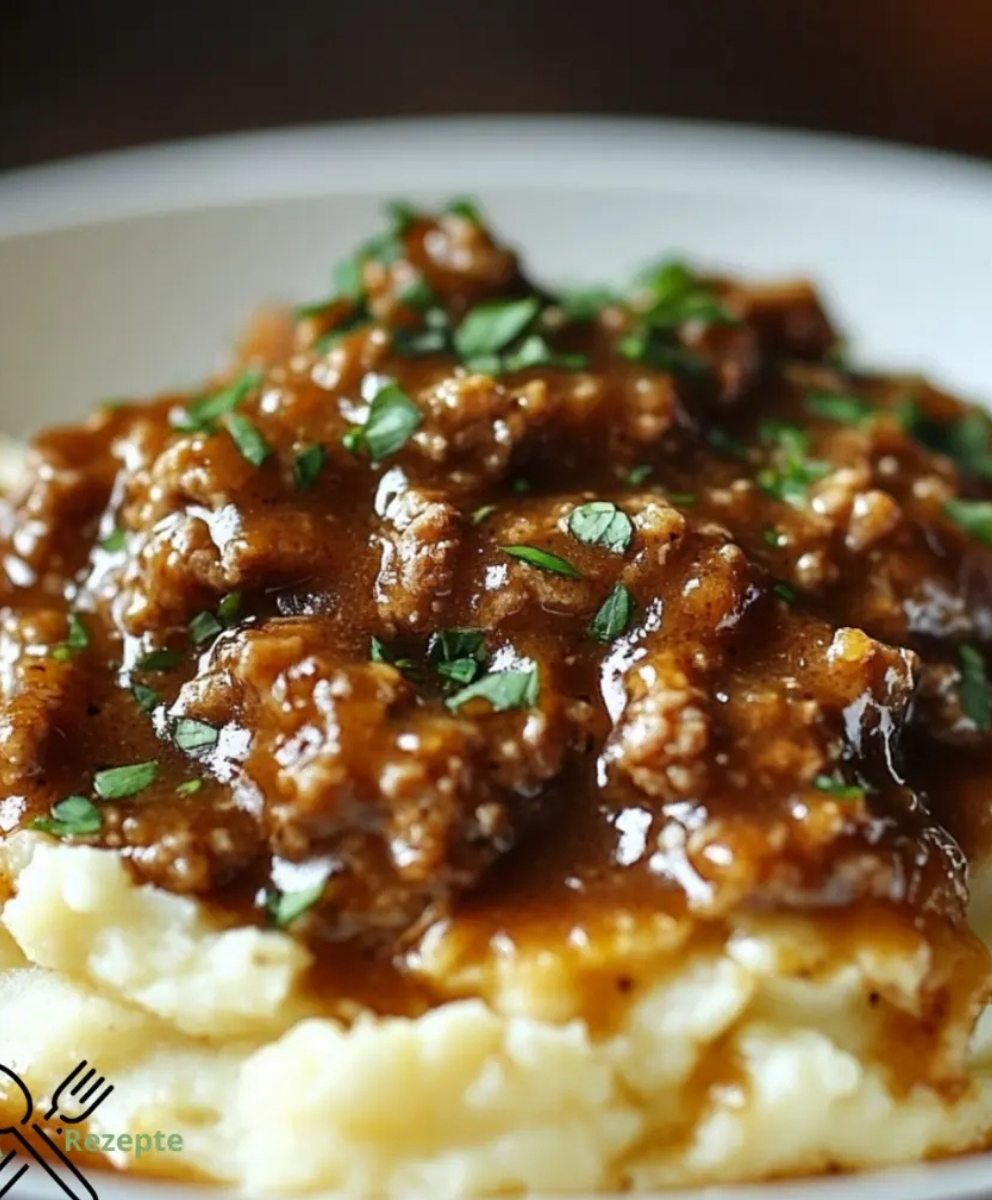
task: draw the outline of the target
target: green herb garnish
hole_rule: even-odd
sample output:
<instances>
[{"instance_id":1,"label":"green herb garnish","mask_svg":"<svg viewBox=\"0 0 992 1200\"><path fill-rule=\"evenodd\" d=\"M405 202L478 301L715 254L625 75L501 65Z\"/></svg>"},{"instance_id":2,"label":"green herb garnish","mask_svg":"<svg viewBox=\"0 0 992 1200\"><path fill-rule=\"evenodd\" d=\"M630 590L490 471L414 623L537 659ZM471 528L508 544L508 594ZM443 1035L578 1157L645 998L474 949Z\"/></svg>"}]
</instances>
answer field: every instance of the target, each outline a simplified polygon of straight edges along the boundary
<instances>
[{"instance_id":1,"label":"green herb garnish","mask_svg":"<svg viewBox=\"0 0 992 1200\"><path fill-rule=\"evenodd\" d=\"M51 809L52 818L37 818L30 822L30 828L48 833L54 836L85 836L98 833L102 826L102 816L98 809L88 797L77 795L72 795L54 804Z\"/></svg>"},{"instance_id":2,"label":"green herb garnish","mask_svg":"<svg viewBox=\"0 0 992 1200\"><path fill-rule=\"evenodd\" d=\"M66 662L75 654L87 649L90 643L88 631L79 614L70 611L67 618L68 629L66 639L52 649L52 657L58 662Z\"/></svg>"},{"instance_id":3,"label":"green herb garnish","mask_svg":"<svg viewBox=\"0 0 992 1200\"><path fill-rule=\"evenodd\" d=\"M588 627L588 633L593 639L602 643L611 643L627 629L634 614L635 604L632 594L624 584L618 582L614 586L592 619Z\"/></svg>"},{"instance_id":4,"label":"green herb garnish","mask_svg":"<svg viewBox=\"0 0 992 1200\"><path fill-rule=\"evenodd\" d=\"M472 683L480 673L487 659L486 637L484 631L470 628L454 628L436 633L429 642L427 657L439 676L450 682L463 686Z\"/></svg>"},{"instance_id":5,"label":"green herb garnish","mask_svg":"<svg viewBox=\"0 0 992 1200\"><path fill-rule=\"evenodd\" d=\"M133 697L140 708L145 712L151 712L162 703L162 699L158 693L153 689L140 684L134 684L131 689Z\"/></svg>"},{"instance_id":6,"label":"green herb garnish","mask_svg":"<svg viewBox=\"0 0 992 1200\"><path fill-rule=\"evenodd\" d=\"M992 545L992 501L975 501L953 498L946 501L944 505L944 513L965 532L979 541Z\"/></svg>"},{"instance_id":7,"label":"green herb garnish","mask_svg":"<svg viewBox=\"0 0 992 1200\"><path fill-rule=\"evenodd\" d=\"M418 312L424 312L436 304L437 299L433 290L427 280L422 276L418 275L407 284L399 294L398 299L404 306Z\"/></svg>"},{"instance_id":8,"label":"green herb garnish","mask_svg":"<svg viewBox=\"0 0 992 1200\"><path fill-rule=\"evenodd\" d=\"M219 730L206 723L192 718L182 718L175 725L173 737L178 748L188 753L215 745L219 737Z\"/></svg>"},{"instance_id":9,"label":"green herb garnish","mask_svg":"<svg viewBox=\"0 0 992 1200\"><path fill-rule=\"evenodd\" d=\"M363 447L367 450L374 465L399 452L423 421L422 413L395 381L389 380L382 384L371 401L366 422L361 426L354 426L345 436L343 443L349 451L356 452Z\"/></svg>"},{"instance_id":10,"label":"green herb garnish","mask_svg":"<svg viewBox=\"0 0 992 1200\"><path fill-rule=\"evenodd\" d=\"M988 732L992 727L992 686L989 681L984 656L975 646L965 644L958 650L961 678L959 695L962 711L979 731Z\"/></svg>"},{"instance_id":11,"label":"green herb garnish","mask_svg":"<svg viewBox=\"0 0 992 1200\"><path fill-rule=\"evenodd\" d=\"M579 322L594 320L604 308L619 302L618 296L607 288L588 288L567 290L557 297L556 304L569 320Z\"/></svg>"},{"instance_id":12,"label":"green herb garnish","mask_svg":"<svg viewBox=\"0 0 992 1200\"><path fill-rule=\"evenodd\" d=\"M474 700L486 700L495 712L502 712L536 705L539 693L539 680L537 667L533 667L528 670L509 670L488 674L465 687L447 700L446 704L449 709L455 710Z\"/></svg>"},{"instance_id":13,"label":"green herb garnish","mask_svg":"<svg viewBox=\"0 0 992 1200\"><path fill-rule=\"evenodd\" d=\"M415 673L416 665L411 659L398 657L394 651L374 635L370 640L370 661L387 664L404 673Z\"/></svg>"},{"instance_id":14,"label":"green herb garnish","mask_svg":"<svg viewBox=\"0 0 992 1200\"><path fill-rule=\"evenodd\" d=\"M772 587L773 594L786 603L793 604L797 602L799 595L795 588L788 584L780 581L775 583Z\"/></svg>"},{"instance_id":15,"label":"green herb garnish","mask_svg":"<svg viewBox=\"0 0 992 1200\"><path fill-rule=\"evenodd\" d=\"M308 888L292 892L280 892L273 889L268 892L265 902L265 908L273 923L281 929L289 926L310 909L321 899L326 885L326 879Z\"/></svg>"},{"instance_id":16,"label":"green herb garnish","mask_svg":"<svg viewBox=\"0 0 992 1200\"><path fill-rule=\"evenodd\" d=\"M766 527L762 532L763 539L768 546L778 549L787 545L788 539L786 534L772 527Z\"/></svg>"},{"instance_id":17,"label":"green herb garnish","mask_svg":"<svg viewBox=\"0 0 992 1200\"><path fill-rule=\"evenodd\" d=\"M643 327L622 336L615 344L615 350L622 357L668 373L687 384L698 384L709 378L711 371L705 360L696 353L678 343L671 331L663 328Z\"/></svg>"},{"instance_id":18,"label":"green herb garnish","mask_svg":"<svg viewBox=\"0 0 992 1200\"><path fill-rule=\"evenodd\" d=\"M255 368L243 373L237 380L227 387L217 392L189 403L184 410L174 416L172 424L175 428L187 432L213 432L221 418L235 411L250 393L259 387L263 379L263 373Z\"/></svg>"},{"instance_id":19,"label":"green herb garnish","mask_svg":"<svg viewBox=\"0 0 992 1200\"><path fill-rule=\"evenodd\" d=\"M855 800L863 799L865 794L863 787L848 784L842 779L836 775L820 774L815 777L813 782L816 789L829 795L836 799Z\"/></svg>"},{"instance_id":20,"label":"green herb garnish","mask_svg":"<svg viewBox=\"0 0 992 1200\"><path fill-rule=\"evenodd\" d=\"M204 611L194 616L189 625L189 634L194 645L199 646L213 639L223 631L223 626L212 613Z\"/></svg>"},{"instance_id":21,"label":"green herb garnish","mask_svg":"<svg viewBox=\"0 0 992 1200\"><path fill-rule=\"evenodd\" d=\"M242 601L242 592L234 591L225 595L219 602L217 612L218 617L224 625L228 626L236 621L240 613Z\"/></svg>"},{"instance_id":22,"label":"green herb garnish","mask_svg":"<svg viewBox=\"0 0 992 1200\"><path fill-rule=\"evenodd\" d=\"M951 458L964 474L992 481L992 424L987 415L977 410L970 410L956 420L940 421L927 417L916 398L911 398L900 406L897 416L904 430L927 449Z\"/></svg>"},{"instance_id":23,"label":"green herb garnish","mask_svg":"<svg viewBox=\"0 0 992 1200\"><path fill-rule=\"evenodd\" d=\"M243 458L255 467L261 467L272 454L272 450L265 438L249 419L238 413L232 413L225 417L224 424Z\"/></svg>"},{"instance_id":24,"label":"green herb garnish","mask_svg":"<svg viewBox=\"0 0 992 1200\"><path fill-rule=\"evenodd\" d=\"M500 547L503 552L530 565L546 572L574 579L581 578L581 572L566 560L552 553L539 548L526 545L509 545Z\"/></svg>"},{"instance_id":25,"label":"green herb garnish","mask_svg":"<svg viewBox=\"0 0 992 1200\"><path fill-rule=\"evenodd\" d=\"M634 536L634 526L629 516L612 501L593 501L574 508L568 519L568 528L572 535L585 544L601 546L615 554L622 554L629 548Z\"/></svg>"},{"instance_id":26,"label":"green herb garnish","mask_svg":"<svg viewBox=\"0 0 992 1200\"><path fill-rule=\"evenodd\" d=\"M859 425L873 413L873 406L867 401L851 394L820 391L809 392L805 399L806 411L815 416L845 425Z\"/></svg>"},{"instance_id":27,"label":"green herb garnish","mask_svg":"<svg viewBox=\"0 0 992 1200\"><path fill-rule=\"evenodd\" d=\"M454 332L454 345L462 360L473 360L480 356L497 355L526 330L536 316L540 308L540 302L535 296L519 300L497 300L478 305L468 313Z\"/></svg>"},{"instance_id":28,"label":"green herb garnish","mask_svg":"<svg viewBox=\"0 0 992 1200\"><path fill-rule=\"evenodd\" d=\"M497 511L498 506L494 503L481 506L473 511L470 516L471 525L477 526L485 522L491 515Z\"/></svg>"},{"instance_id":29,"label":"green herb garnish","mask_svg":"<svg viewBox=\"0 0 992 1200\"><path fill-rule=\"evenodd\" d=\"M293 472L295 486L299 490L308 490L313 487L319 478L326 464L326 450L321 444L312 444L298 451L294 459Z\"/></svg>"},{"instance_id":30,"label":"green herb garnish","mask_svg":"<svg viewBox=\"0 0 992 1200\"><path fill-rule=\"evenodd\" d=\"M667 498L670 503L678 506L691 507L697 504L699 496L695 493L679 492L669 492Z\"/></svg>"},{"instance_id":31,"label":"green herb garnish","mask_svg":"<svg viewBox=\"0 0 992 1200\"><path fill-rule=\"evenodd\" d=\"M193 779L179 784L174 790L176 796L185 796L194 794L201 790L205 782L201 779Z\"/></svg>"},{"instance_id":32,"label":"green herb garnish","mask_svg":"<svg viewBox=\"0 0 992 1200\"><path fill-rule=\"evenodd\" d=\"M445 211L450 214L459 216L476 224L481 224L482 219L478 202L468 197L461 197L453 200L448 204Z\"/></svg>"},{"instance_id":33,"label":"green herb garnish","mask_svg":"<svg viewBox=\"0 0 992 1200\"><path fill-rule=\"evenodd\" d=\"M624 477L625 484L632 487L636 487L646 482L653 472L653 466L650 464L636 464L629 469Z\"/></svg>"},{"instance_id":34,"label":"green herb garnish","mask_svg":"<svg viewBox=\"0 0 992 1200\"><path fill-rule=\"evenodd\" d=\"M101 799L108 800L121 799L133 796L144 790L154 782L158 775L159 763L153 760L137 764L118 767L97 772L94 778L94 790Z\"/></svg>"},{"instance_id":35,"label":"green herb garnish","mask_svg":"<svg viewBox=\"0 0 992 1200\"><path fill-rule=\"evenodd\" d=\"M135 670L141 672L163 672L173 669L183 661L182 655L169 649L160 649L151 651L139 659L135 665Z\"/></svg>"},{"instance_id":36,"label":"green herb garnish","mask_svg":"<svg viewBox=\"0 0 992 1200\"><path fill-rule=\"evenodd\" d=\"M826 475L830 469L828 465L806 457L809 445L808 435L793 423L767 418L759 423L759 435L764 442L774 446L779 466L762 468L756 476L759 486L770 495L795 507L802 507L806 504L808 487Z\"/></svg>"},{"instance_id":37,"label":"green herb garnish","mask_svg":"<svg viewBox=\"0 0 992 1200\"><path fill-rule=\"evenodd\" d=\"M109 553L115 553L124 549L126 545L126 533L121 529L117 528L99 543L99 548Z\"/></svg>"},{"instance_id":38,"label":"green herb garnish","mask_svg":"<svg viewBox=\"0 0 992 1200\"><path fill-rule=\"evenodd\" d=\"M504 354L498 363L495 371L490 373L506 373L542 367L559 368L565 370L580 370L588 366L589 361L588 356L576 353L561 353L553 350L541 335L533 334L525 338L519 347Z\"/></svg>"}]
</instances>

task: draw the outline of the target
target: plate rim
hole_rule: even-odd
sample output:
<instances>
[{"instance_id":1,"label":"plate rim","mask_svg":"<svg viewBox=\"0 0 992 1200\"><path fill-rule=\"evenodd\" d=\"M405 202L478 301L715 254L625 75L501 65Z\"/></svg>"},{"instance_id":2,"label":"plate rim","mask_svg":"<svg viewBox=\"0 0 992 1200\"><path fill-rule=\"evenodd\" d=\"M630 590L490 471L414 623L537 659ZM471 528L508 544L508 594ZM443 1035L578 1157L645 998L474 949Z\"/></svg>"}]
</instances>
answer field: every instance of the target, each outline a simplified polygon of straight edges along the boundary
<instances>
[{"instance_id":1,"label":"plate rim","mask_svg":"<svg viewBox=\"0 0 992 1200\"><path fill-rule=\"evenodd\" d=\"M954 205L960 218L969 214L985 226L992 220L992 163L958 154L874 139L753 124L658 118L536 115L406 118L299 125L165 142L0 172L0 238L36 234L136 217L325 195L446 189L460 181L467 190L505 188L539 191L571 184L614 192L674 186L684 170L699 187L710 177L736 193L802 192L814 183L820 195L833 198L909 207Z\"/></svg>"}]
</instances>

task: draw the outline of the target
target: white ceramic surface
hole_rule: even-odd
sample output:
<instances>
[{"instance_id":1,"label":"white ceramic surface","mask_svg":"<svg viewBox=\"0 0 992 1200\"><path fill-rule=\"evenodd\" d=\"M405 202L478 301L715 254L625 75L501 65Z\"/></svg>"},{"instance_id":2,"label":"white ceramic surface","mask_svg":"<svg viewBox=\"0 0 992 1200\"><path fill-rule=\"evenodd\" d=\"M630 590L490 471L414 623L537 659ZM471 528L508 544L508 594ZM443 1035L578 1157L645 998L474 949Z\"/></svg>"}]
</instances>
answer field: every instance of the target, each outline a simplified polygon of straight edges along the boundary
<instances>
[{"instance_id":1,"label":"white ceramic surface","mask_svg":"<svg viewBox=\"0 0 992 1200\"><path fill-rule=\"evenodd\" d=\"M808 274L822 284L861 361L927 371L966 394L992 403L992 343L989 296L992 267L992 169L979 163L847 140L689 124L586 120L460 120L350 125L180 144L0 175L0 428L21 435L43 423L77 416L102 397L149 392L191 382L212 365L259 301L318 297L327 291L330 266L376 227L381 200L396 194L427 203L467 192L479 196L498 227L524 250L538 274L552 281L618 281L647 258L677 252L701 263L757 275ZM694 1200L953 1200L992 1195L992 1155L865 1176L690 1193ZM191 1189L149 1187L108 1177L97 1182L101 1200L194 1200ZM43 1196L23 1181L13 1200Z\"/></svg>"}]
</instances>

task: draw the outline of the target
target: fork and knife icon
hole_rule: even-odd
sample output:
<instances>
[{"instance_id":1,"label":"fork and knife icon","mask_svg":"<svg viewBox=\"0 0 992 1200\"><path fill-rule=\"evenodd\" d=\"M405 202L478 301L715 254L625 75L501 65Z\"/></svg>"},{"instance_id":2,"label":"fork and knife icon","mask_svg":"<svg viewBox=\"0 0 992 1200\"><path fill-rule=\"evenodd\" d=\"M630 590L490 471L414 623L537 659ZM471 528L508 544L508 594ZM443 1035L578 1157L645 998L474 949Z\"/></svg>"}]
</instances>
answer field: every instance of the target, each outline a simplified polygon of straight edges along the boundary
<instances>
[{"instance_id":1,"label":"fork and knife icon","mask_svg":"<svg viewBox=\"0 0 992 1200\"><path fill-rule=\"evenodd\" d=\"M17 1092L23 1101L24 1115L18 1122L0 1128L0 1154L3 1153L2 1135L10 1135L16 1143L0 1160L0 1198L10 1195L21 1178L34 1166L45 1172L71 1200L98 1200L97 1193L64 1151L48 1135L37 1120L33 1120L34 1102L29 1089L14 1071L0 1063L0 1077L6 1076L15 1087L8 1089L7 1103L17 1104ZM56 1087L48 1111L44 1116L45 1122L77 1125L88 1119L115 1089L83 1059ZM61 1163L68 1174L68 1178L55 1170L53 1159Z\"/></svg>"}]
</instances>

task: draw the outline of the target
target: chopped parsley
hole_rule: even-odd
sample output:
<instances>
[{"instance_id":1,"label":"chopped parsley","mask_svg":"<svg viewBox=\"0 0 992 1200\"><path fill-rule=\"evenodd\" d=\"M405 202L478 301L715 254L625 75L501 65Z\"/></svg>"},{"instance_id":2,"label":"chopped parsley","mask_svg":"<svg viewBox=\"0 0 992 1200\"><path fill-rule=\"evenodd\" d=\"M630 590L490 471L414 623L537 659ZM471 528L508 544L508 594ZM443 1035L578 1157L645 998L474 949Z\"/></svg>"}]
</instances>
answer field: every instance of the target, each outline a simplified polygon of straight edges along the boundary
<instances>
[{"instance_id":1,"label":"chopped parsley","mask_svg":"<svg viewBox=\"0 0 992 1200\"><path fill-rule=\"evenodd\" d=\"M190 402L185 409L174 415L172 425L183 432L214 432L217 424L223 417L234 412L249 395L260 386L264 374L255 368L244 372L239 378L227 387L217 392Z\"/></svg>"},{"instance_id":2,"label":"chopped parsley","mask_svg":"<svg viewBox=\"0 0 992 1200\"><path fill-rule=\"evenodd\" d=\"M769 546L776 549L783 548L788 542L788 538L787 534L772 527L766 527L762 532L762 536L765 543Z\"/></svg>"},{"instance_id":3,"label":"chopped parsley","mask_svg":"<svg viewBox=\"0 0 992 1200\"><path fill-rule=\"evenodd\" d=\"M149 787L157 777L160 764L154 760L141 763L98 771L94 777L94 790L101 799L110 800L127 798L135 795Z\"/></svg>"},{"instance_id":4,"label":"chopped parsley","mask_svg":"<svg viewBox=\"0 0 992 1200\"><path fill-rule=\"evenodd\" d=\"M174 740L179 749L188 753L213 746L217 743L219 736L219 731L207 723L191 718L181 718L176 724L174 730Z\"/></svg>"},{"instance_id":5,"label":"chopped parsley","mask_svg":"<svg viewBox=\"0 0 992 1200\"><path fill-rule=\"evenodd\" d=\"M862 787L848 784L838 775L820 774L815 777L813 782L816 789L837 799L852 800L864 799L865 792Z\"/></svg>"},{"instance_id":6,"label":"chopped parsley","mask_svg":"<svg viewBox=\"0 0 992 1200\"><path fill-rule=\"evenodd\" d=\"M795 588L785 582L779 581L774 584L771 590L781 600L788 604L793 604L797 602L798 598L798 593Z\"/></svg>"},{"instance_id":7,"label":"chopped parsley","mask_svg":"<svg viewBox=\"0 0 992 1200\"><path fill-rule=\"evenodd\" d=\"M992 545L992 501L975 501L953 498L946 501L944 505L944 513L966 533L983 543Z\"/></svg>"},{"instance_id":8,"label":"chopped parsley","mask_svg":"<svg viewBox=\"0 0 992 1200\"><path fill-rule=\"evenodd\" d=\"M470 628L454 628L435 633L429 641L427 657L439 676L449 682L463 686L472 683L481 672L487 659L486 637L484 631Z\"/></svg>"},{"instance_id":9,"label":"chopped parsley","mask_svg":"<svg viewBox=\"0 0 992 1200\"><path fill-rule=\"evenodd\" d=\"M321 444L311 444L298 451L294 459L293 468L294 483L297 489L303 491L311 489L316 483L324 469L326 462L326 450Z\"/></svg>"},{"instance_id":10,"label":"chopped parsley","mask_svg":"<svg viewBox=\"0 0 992 1200\"><path fill-rule=\"evenodd\" d=\"M194 616L189 626L189 634L194 645L199 646L213 639L223 631L223 626L211 612L203 611Z\"/></svg>"},{"instance_id":11,"label":"chopped parsley","mask_svg":"<svg viewBox=\"0 0 992 1200\"><path fill-rule=\"evenodd\" d=\"M483 523L492 515L497 511L498 506L495 504L487 504L481 506L473 511L470 516L471 525L477 526Z\"/></svg>"},{"instance_id":12,"label":"chopped parsley","mask_svg":"<svg viewBox=\"0 0 992 1200\"><path fill-rule=\"evenodd\" d=\"M370 641L370 661L390 665L404 673L416 673L416 664L409 658L398 657L395 652L378 638L373 636Z\"/></svg>"},{"instance_id":13,"label":"chopped parsley","mask_svg":"<svg viewBox=\"0 0 992 1200\"><path fill-rule=\"evenodd\" d=\"M508 670L488 674L465 687L447 700L446 704L449 709L456 710L473 700L486 700L495 712L500 712L536 706L539 694L539 680L537 667L533 667L528 670Z\"/></svg>"},{"instance_id":14,"label":"chopped parsley","mask_svg":"<svg viewBox=\"0 0 992 1200\"><path fill-rule=\"evenodd\" d=\"M503 552L532 566L545 572L573 579L581 578L581 572L566 560L550 552L527 545L510 545L501 547Z\"/></svg>"},{"instance_id":15,"label":"chopped parsley","mask_svg":"<svg viewBox=\"0 0 992 1200\"><path fill-rule=\"evenodd\" d=\"M424 419L419 409L394 380L386 380L379 388L371 402L365 424L351 427L343 440L345 446L349 451L356 452L362 448L366 449L373 464L377 464L397 453L406 443Z\"/></svg>"},{"instance_id":16,"label":"chopped parsley","mask_svg":"<svg viewBox=\"0 0 992 1200\"><path fill-rule=\"evenodd\" d=\"M435 305L437 299L433 290L427 280L422 276L418 275L405 286L399 294L398 299L405 306L418 312L423 312Z\"/></svg>"},{"instance_id":17,"label":"chopped parsley","mask_svg":"<svg viewBox=\"0 0 992 1200\"><path fill-rule=\"evenodd\" d=\"M400 199L394 199L386 203L386 213L394 234L402 237L420 217L420 211L408 201Z\"/></svg>"},{"instance_id":18,"label":"chopped parsley","mask_svg":"<svg viewBox=\"0 0 992 1200\"><path fill-rule=\"evenodd\" d=\"M360 304L364 301L365 293L363 274L364 259L357 256L338 264L334 271L333 280L336 297L356 305Z\"/></svg>"},{"instance_id":19,"label":"chopped parsley","mask_svg":"<svg viewBox=\"0 0 992 1200\"><path fill-rule=\"evenodd\" d=\"M939 421L926 416L917 399L911 398L899 407L898 416L903 429L915 440L931 451L950 457L964 474L992 481L992 424L986 414L974 409L968 411L956 420Z\"/></svg>"},{"instance_id":20,"label":"chopped parsley","mask_svg":"<svg viewBox=\"0 0 992 1200\"><path fill-rule=\"evenodd\" d=\"M712 286L701 279L681 261L666 261L640 274L638 285L648 298L650 304L643 316L653 327L671 329L688 322L698 322L708 325L731 325L741 323L717 299Z\"/></svg>"},{"instance_id":21,"label":"chopped parsley","mask_svg":"<svg viewBox=\"0 0 992 1200\"><path fill-rule=\"evenodd\" d=\"M58 662L66 662L75 654L88 648L90 643L88 631L79 614L70 611L67 618L68 629L66 639L52 649L52 657Z\"/></svg>"},{"instance_id":22,"label":"chopped parsley","mask_svg":"<svg viewBox=\"0 0 992 1200\"><path fill-rule=\"evenodd\" d=\"M992 685L989 680L983 655L976 647L966 644L960 647L958 652L961 677L959 697L962 710L966 717L981 731L986 732L992 729Z\"/></svg>"},{"instance_id":23,"label":"chopped parsley","mask_svg":"<svg viewBox=\"0 0 992 1200\"><path fill-rule=\"evenodd\" d=\"M242 595L241 591L234 591L225 595L218 604L217 614L222 623L226 626L237 620L241 609Z\"/></svg>"},{"instance_id":24,"label":"chopped parsley","mask_svg":"<svg viewBox=\"0 0 992 1200\"><path fill-rule=\"evenodd\" d=\"M134 684L131 690L133 697L140 708L145 712L151 712L162 703L162 697L153 689L141 684Z\"/></svg>"},{"instance_id":25,"label":"chopped parsley","mask_svg":"<svg viewBox=\"0 0 992 1200\"><path fill-rule=\"evenodd\" d=\"M72 795L52 805L50 818L36 818L29 824L32 829L48 833L54 836L85 836L98 833L102 826L102 816L95 804L87 797L79 795Z\"/></svg>"},{"instance_id":26,"label":"chopped parsley","mask_svg":"<svg viewBox=\"0 0 992 1200\"><path fill-rule=\"evenodd\" d=\"M109 553L115 553L124 549L126 545L126 535L123 529L116 528L104 539L99 544L99 548Z\"/></svg>"},{"instance_id":27,"label":"chopped parsley","mask_svg":"<svg viewBox=\"0 0 992 1200\"><path fill-rule=\"evenodd\" d=\"M261 467L272 454L272 449L262 434L248 418L238 413L231 413L224 418L224 424L243 458L255 467Z\"/></svg>"},{"instance_id":28,"label":"chopped parsley","mask_svg":"<svg viewBox=\"0 0 992 1200\"><path fill-rule=\"evenodd\" d=\"M594 320L603 309L620 301L615 293L605 288L585 288L567 290L557 297L556 304L569 320L578 322Z\"/></svg>"},{"instance_id":29,"label":"chopped parsley","mask_svg":"<svg viewBox=\"0 0 992 1200\"><path fill-rule=\"evenodd\" d=\"M812 391L805 397L805 408L811 415L842 424L855 426L860 424L873 414L872 404L862 398L850 394L821 391Z\"/></svg>"},{"instance_id":30,"label":"chopped parsley","mask_svg":"<svg viewBox=\"0 0 992 1200\"><path fill-rule=\"evenodd\" d=\"M607 644L613 641L627 629L634 614L635 604L632 594L624 584L618 582L614 586L592 619L588 627L588 634L596 641Z\"/></svg>"},{"instance_id":31,"label":"chopped parsley","mask_svg":"<svg viewBox=\"0 0 992 1200\"><path fill-rule=\"evenodd\" d=\"M612 501L593 501L574 508L568 519L568 528L572 535L587 545L601 546L613 553L622 554L629 548L634 536L634 526L629 516Z\"/></svg>"},{"instance_id":32,"label":"chopped parsley","mask_svg":"<svg viewBox=\"0 0 992 1200\"><path fill-rule=\"evenodd\" d=\"M744 459L746 455L745 446L739 437L723 426L712 426L706 433L706 441L715 451L725 457L737 459Z\"/></svg>"},{"instance_id":33,"label":"chopped parsley","mask_svg":"<svg viewBox=\"0 0 992 1200\"><path fill-rule=\"evenodd\" d=\"M174 790L176 796L185 796L194 794L201 790L205 782L201 779L192 779L179 784Z\"/></svg>"},{"instance_id":34,"label":"chopped parsley","mask_svg":"<svg viewBox=\"0 0 992 1200\"><path fill-rule=\"evenodd\" d=\"M539 312L540 302L535 296L518 300L499 300L482 303L470 310L455 331L454 336L455 349L462 359L471 361L482 356L496 356L527 330Z\"/></svg>"},{"instance_id":35,"label":"chopped parsley","mask_svg":"<svg viewBox=\"0 0 992 1200\"><path fill-rule=\"evenodd\" d=\"M792 423L771 419L759 423L759 435L764 442L774 446L778 465L763 468L757 474L757 482L766 493L794 507L804 507L809 486L825 476L830 469L827 464L806 458L810 439L804 431Z\"/></svg>"},{"instance_id":36,"label":"chopped parsley","mask_svg":"<svg viewBox=\"0 0 992 1200\"><path fill-rule=\"evenodd\" d=\"M710 369L705 360L696 353L677 342L669 329L644 327L623 335L615 344L616 352L622 357L668 373L680 380L690 384L700 383L710 377Z\"/></svg>"},{"instance_id":37,"label":"chopped parsley","mask_svg":"<svg viewBox=\"0 0 992 1200\"><path fill-rule=\"evenodd\" d=\"M651 475L654 467L650 464L636 464L627 471L624 477L624 482L629 486L634 487L639 486L645 482Z\"/></svg>"},{"instance_id":38,"label":"chopped parsley","mask_svg":"<svg viewBox=\"0 0 992 1200\"><path fill-rule=\"evenodd\" d=\"M482 220L480 209L477 202L469 197L460 197L450 201L445 210L448 214L455 215L476 224L480 224Z\"/></svg>"},{"instance_id":39,"label":"chopped parsley","mask_svg":"<svg viewBox=\"0 0 992 1200\"><path fill-rule=\"evenodd\" d=\"M177 652L167 649L159 649L151 651L140 658L135 665L135 670L141 672L163 672L173 669L183 661L182 656Z\"/></svg>"},{"instance_id":40,"label":"chopped parsley","mask_svg":"<svg viewBox=\"0 0 992 1200\"><path fill-rule=\"evenodd\" d=\"M291 892L283 892L273 889L267 893L265 903L266 911L274 924L282 929L292 924L316 904L322 897L326 883L326 879L310 887Z\"/></svg>"}]
</instances>

